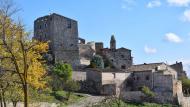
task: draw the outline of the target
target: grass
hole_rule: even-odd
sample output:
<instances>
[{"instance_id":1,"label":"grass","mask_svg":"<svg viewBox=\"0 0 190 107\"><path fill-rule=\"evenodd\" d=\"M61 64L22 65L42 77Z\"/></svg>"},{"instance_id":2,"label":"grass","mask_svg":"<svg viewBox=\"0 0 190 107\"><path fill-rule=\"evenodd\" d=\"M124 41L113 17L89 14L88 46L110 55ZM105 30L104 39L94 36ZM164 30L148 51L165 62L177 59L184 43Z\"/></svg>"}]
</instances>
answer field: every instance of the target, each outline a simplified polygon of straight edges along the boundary
<instances>
[{"instance_id":1,"label":"grass","mask_svg":"<svg viewBox=\"0 0 190 107\"><path fill-rule=\"evenodd\" d=\"M149 103L126 103L122 101L121 101L119 106L118 105L118 103L114 102L105 102L107 103L103 102L105 103L101 103L91 106L94 107L179 107L180 106L176 106L169 104L165 104L161 105L163 104Z\"/></svg>"},{"instance_id":2,"label":"grass","mask_svg":"<svg viewBox=\"0 0 190 107\"><path fill-rule=\"evenodd\" d=\"M55 91L53 92L49 91L45 92L47 91L39 93L34 92L31 94L34 94L30 96L30 102L45 102L52 103L56 103L61 105L61 107L64 107L69 104L78 102L79 101L85 98L86 97L82 95L77 93L72 93L69 100L66 100L66 98L67 92L65 91Z\"/></svg>"}]
</instances>

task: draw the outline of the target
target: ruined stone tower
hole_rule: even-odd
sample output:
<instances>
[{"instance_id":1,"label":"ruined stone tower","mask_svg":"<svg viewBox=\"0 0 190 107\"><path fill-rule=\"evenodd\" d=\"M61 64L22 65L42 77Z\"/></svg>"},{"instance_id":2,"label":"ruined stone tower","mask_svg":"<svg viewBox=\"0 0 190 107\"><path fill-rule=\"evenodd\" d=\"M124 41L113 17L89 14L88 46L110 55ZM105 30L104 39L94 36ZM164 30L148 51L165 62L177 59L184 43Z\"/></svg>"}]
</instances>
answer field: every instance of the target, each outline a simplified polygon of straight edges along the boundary
<instances>
[{"instance_id":1,"label":"ruined stone tower","mask_svg":"<svg viewBox=\"0 0 190 107\"><path fill-rule=\"evenodd\" d=\"M53 57L54 62L64 62L72 64L73 67L79 65L79 57L78 38L78 32L77 21L73 20L74 19L67 18L63 16L53 13L53 14L42 17L39 18L35 20L34 25L34 39L36 39L42 41L50 41L49 46L49 52Z\"/></svg>"},{"instance_id":2,"label":"ruined stone tower","mask_svg":"<svg viewBox=\"0 0 190 107\"><path fill-rule=\"evenodd\" d=\"M116 48L116 41L114 35L111 36L110 45L110 49L115 50Z\"/></svg>"}]
</instances>

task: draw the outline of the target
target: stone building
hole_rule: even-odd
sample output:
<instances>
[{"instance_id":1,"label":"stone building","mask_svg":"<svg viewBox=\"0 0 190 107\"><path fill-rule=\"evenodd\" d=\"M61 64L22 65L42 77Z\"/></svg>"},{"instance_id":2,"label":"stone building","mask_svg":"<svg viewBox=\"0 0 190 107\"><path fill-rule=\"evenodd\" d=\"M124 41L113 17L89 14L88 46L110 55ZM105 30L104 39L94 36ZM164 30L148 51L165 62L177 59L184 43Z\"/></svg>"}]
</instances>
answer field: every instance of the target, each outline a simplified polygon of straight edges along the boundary
<instances>
[{"instance_id":1,"label":"stone building","mask_svg":"<svg viewBox=\"0 0 190 107\"><path fill-rule=\"evenodd\" d=\"M96 53L95 46L95 42L87 42L89 43L82 42L84 43L80 43L78 44L79 48L79 53L80 63L82 67L84 65L85 66L89 65L92 58L95 54Z\"/></svg>"},{"instance_id":2,"label":"stone building","mask_svg":"<svg viewBox=\"0 0 190 107\"><path fill-rule=\"evenodd\" d=\"M103 42L96 42L95 45L96 54L100 55L101 53L101 51L104 47Z\"/></svg>"},{"instance_id":3,"label":"stone building","mask_svg":"<svg viewBox=\"0 0 190 107\"><path fill-rule=\"evenodd\" d=\"M173 85L173 80L177 80L177 72L169 66L164 63L152 63L148 64L144 63L146 64L134 65L132 65L128 70L130 73L131 71L131 78L133 85L132 83L131 90L132 90L136 91L141 90L143 86L146 86L155 91L159 91L159 92L167 90L170 90L172 93Z\"/></svg>"},{"instance_id":4,"label":"stone building","mask_svg":"<svg viewBox=\"0 0 190 107\"><path fill-rule=\"evenodd\" d=\"M125 72L121 70L115 69L86 69L86 77L87 81L92 81L94 84L94 89L96 89L97 93L103 95L119 95L120 91L120 89L122 85L125 80L125 79L129 77L130 73Z\"/></svg>"},{"instance_id":5,"label":"stone building","mask_svg":"<svg viewBox=\"0 0 190 107\"><path fill-rule=\"evenodd\" d=\"M110 44L110 48L111 50L115 50L116 48L116 41L114 35L111 36Z\"/></svg>"},{"instance_id":6,"label":"stone building","mask_svg":"<svg viewBox=\"0 0 190 107\"><path fill-rule=\"evenodd\" d=\"M179 93L182 94L182 87L181 83L177 78L177 72L172 68L168 65L164 63L149 63L151 64L147 64L133 65L126 70L116 69L86 69L86 77L87 81L92 81L96 84L92 85L96 87L93 88L97 90L99 94L106 95L112 95L112 94L120 96L123 100L128 101L134 101L139 102L143 101L142 99L145 95L140 91L142 91L142 87L145 86L152 90L156 95L153 100L159 103L175 103Z\"/></svg>"},{"instance_id":7,"label":"stone building","mask_svg":"<svg viewBox=\"0 0 190 107\"><path fill-rule=\"evenodd\" d=\"M179 80L182 76L183 77L187 78L187 74L186 73L183 69L183 66L182 62L177 62L174 64L170 65L170 67L171 67L177 71L178 76Z\"/></svg>"},{"instance_id":8,"label":"stone building","mask_svg":"<svg viewBox=\"0 0 190 107\"><path fill-rule=\"evenodd\" d=\"M152 63L148 64L144 63L146 64L134 65L132 65L128 70L128 72L131 72L131 76L130 77L126 79L124 87L125 86L126 86L122 91L122 95L123 99L128 100L132 100L136 101L141 100L143 100L139 98L142 97L143 94L135 94L140 92L141 91L143 86L145 86L147 87L155 93L156 95L154 98L155 101L159 103L175 103L177 98L177 94L178 92L182 93L182 88L181 83L178 79L176 70L175 70L168 65L164 63ZM133 97L133 98L130 96L136 96L135 98Z\"/></svg>"},{"instance_id":9,"label":"stone building","mask_svg":"<svg viewBox=\"0 0 190 107\"><path fill-rule=\"evenodd\" d=\"M100 55L105 59L109 61L113 66L114 68L119 69L126 69L130 67L133 63L133 58L131 54L131 50L127 49L122 47L117 49L116 46L116 41L114 35L111 36L110 44L110 48L103 48L103 44L101 43L96 43L96 53Z\"/></svg>"},{"instance_id":10,"label":"stone building","mask_svg":"<svg viewBox=\"0 0 190 107\"><path fill-rule=\"evenodd\" d=\"M80 64L79 57L78 38L78 30L77 21L74 20L54 13L43 17L37 18L34 23L34 37L32 38L42 41L49 41L49 54L52 55L53 59L53 62L59 62L57 61L66 62L72 64L73 68L74 67Z\"/></svg>"}]
</instances>

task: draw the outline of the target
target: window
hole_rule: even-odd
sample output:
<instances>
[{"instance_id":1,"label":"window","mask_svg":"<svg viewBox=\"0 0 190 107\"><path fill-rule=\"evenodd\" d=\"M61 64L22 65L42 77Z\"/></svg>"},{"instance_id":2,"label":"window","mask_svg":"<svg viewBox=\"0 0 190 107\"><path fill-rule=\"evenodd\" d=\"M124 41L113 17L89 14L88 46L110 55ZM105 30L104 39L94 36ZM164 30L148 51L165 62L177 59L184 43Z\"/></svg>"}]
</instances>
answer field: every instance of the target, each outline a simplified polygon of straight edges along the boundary
<instances>
[{"instance_id":1,"label":"window","mask_svg":"<svg viewBox=\"0 0 190 107\"><path fill-rule=\"evenodd\" d=\"M126 67L127 66L123 65L122 64L121 69L126 69Z\"/></svg>"},{"instance_id":2,"label":"window","mask_svg":"<svg viewBox=\"0 0 190 107\"><path fill-rule=\"evenodd\" d=\"M45 25L45 28L47 28L47 24L45 23L44 27Z\"/></svg>"},{"instance_id":3,"label":"window","mask_svg":"<svg viewBox=\"0 0 190 107\"><path fill-rule=\"evenodd\" d=\"M70 44L70 46L73 46L75 44Z\"/></svg>"},{"instance_id":4,"label":"window","mask_svg":"<svg viewBox=\"0 0 190 107\"><path fill-rule=\"evenodd\" d=\"M144 79L149 80L150 79L149 76L145 76L147 77Z\"/></svg>"},{"instance_id":5,"label":"window","mask_svg":"<svg viewBox=\"0 0 190 107\"><path fill-rule=\"evenodd\" d=\"M124 58L124 55L121 55L121 58Z\"/></svg>"},{"instance_id":6,"label":"window","mask_svg":"<svg viewBox=\"0 0 190 107\"><path fill-rule=\"evenodd\" d=\"M40 25L39 28L40 29L43 27Z\"/></svg>"}]
</instances>

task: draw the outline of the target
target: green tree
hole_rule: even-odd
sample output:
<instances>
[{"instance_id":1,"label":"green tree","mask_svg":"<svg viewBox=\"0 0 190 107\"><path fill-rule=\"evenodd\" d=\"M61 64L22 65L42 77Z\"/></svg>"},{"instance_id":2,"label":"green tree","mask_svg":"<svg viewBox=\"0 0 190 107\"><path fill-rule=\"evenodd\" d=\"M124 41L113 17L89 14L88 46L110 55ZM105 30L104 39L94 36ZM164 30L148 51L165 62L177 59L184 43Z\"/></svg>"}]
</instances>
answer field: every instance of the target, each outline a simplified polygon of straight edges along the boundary
<instances>
[{"instance_id":1,"label":"green tree","mask_svg":"<svg viewBox=\"0 0 190 107\"><path fill-rule=\"evenodd\" d=\"M187 96L189 96L190 94L190 79L182 77L182 78L179 79L182 81L182 87L183 93Z\"/></svg>"},{"instance_id":2,"label":"green tree","mask_svg":"<svg viewBox=\"0 0 190 107\"><path fill-rule=\"evenodd\" d=\"M65 85L65 87L64 87L67 92L66 99L69 100L72 93L79 90L80 88L80 84L77 82L73 80L68 80Z\"/></svg>"},{"instance_id":3,"label":"green tree","mask_svg":"<svg viewBox=\"0 0 190 107\"><path fill-rule=\"evenodd\" d=\"M99 68L103 69L104 67L104 62L102 57L98 55L94 55L90 63L90 67L93 68Z\"/></svg>"},{"instance_id":4,"label":"green tree","mask_svg":"<svg viewBox=\"0 0 190 107\"><path fill-rule=\"evenodd\" d=\"M63 81L66 81L72 79L72 70L73 72L71 65L69 64L60 63L56 63L54 67L53 68L53 73L57 75L59 78L60 79Z\"/></svg>"},{"instance_id":5,"label":"green tree","mask_svg":"<svg viewBox=\"0 0 190 107\"><path fill-rule=\"evenodd\" d=\"M53 68L52 70L53 72L51 76L52 79L51 79L50 83L54 91L55 90L63 90L65 84L67 83L65 82L72 79L72 69L71 65L63 63L56 63Z\"/></svg>"}]
</instances>

